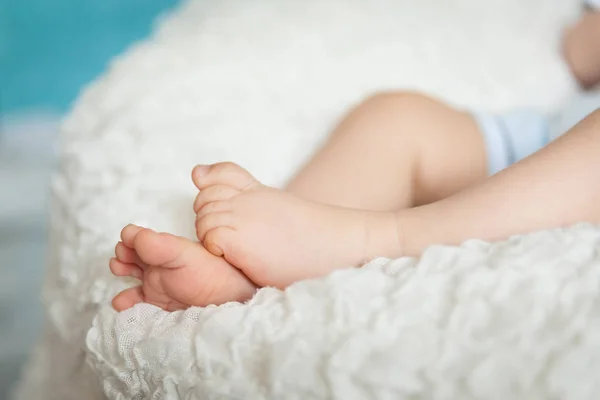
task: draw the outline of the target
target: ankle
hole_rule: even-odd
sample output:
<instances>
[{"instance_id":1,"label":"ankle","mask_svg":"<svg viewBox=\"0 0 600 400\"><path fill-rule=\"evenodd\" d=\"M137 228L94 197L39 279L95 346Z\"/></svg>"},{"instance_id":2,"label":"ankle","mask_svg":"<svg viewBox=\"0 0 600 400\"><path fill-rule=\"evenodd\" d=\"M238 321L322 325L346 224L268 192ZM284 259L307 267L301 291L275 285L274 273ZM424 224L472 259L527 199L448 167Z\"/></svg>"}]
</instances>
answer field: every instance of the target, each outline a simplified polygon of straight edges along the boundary
<instances>
[{"instance_id":1,"label":"ankle","mask_svg":"<svg viewBox=\"0 0 600 400\"><path fill-rule=\"evenodd\" d=\"M368 212L368 215L362 263L366 263L377 257L397 258L405 255L403 244L404 240L398 222L397 212Z\"/></svg>"},{"instance_id":2,"label":"ankle","mask_svg":"<svg viewBox=\"0 0 600 400\"><path fill-rule=\"evenodd\" d=\"M399 245L402 250L402 256L416 256L420 255L426 242L426 236L424 232L427 225L419 216L418 207L416 208L399 210L394 213L394 219L396 226L398 241Z\"/></svg>"}]
</instances>

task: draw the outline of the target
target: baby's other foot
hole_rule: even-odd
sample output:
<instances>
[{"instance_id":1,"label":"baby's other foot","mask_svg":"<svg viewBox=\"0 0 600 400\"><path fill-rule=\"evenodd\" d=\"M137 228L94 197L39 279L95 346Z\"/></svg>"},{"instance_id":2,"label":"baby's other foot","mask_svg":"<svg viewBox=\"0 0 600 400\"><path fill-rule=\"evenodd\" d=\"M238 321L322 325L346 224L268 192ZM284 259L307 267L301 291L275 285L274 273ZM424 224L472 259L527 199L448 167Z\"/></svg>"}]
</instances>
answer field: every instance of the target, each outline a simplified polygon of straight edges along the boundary
<instances>
[{"instance_id":1,"label":"baby's other foot","mask_svg":"<svg viewBox=\"0 0 600 400\"><path fill-rule=\"evenodd\" d=\"M159 233L134 225L128 225L121 231L121 240L115 248L115 258L111 259L109 265L112 272L118 276L129 276L141 280L142 285L124 290L113 299L113 307L118 311L125 310L140 302L150 303L169 311L184 309L190 306L204 306L210 304L219 304L231 301L243 301L249 299L254 294L256 287L239 269L234 267L221 257L217 257L210 253L199 243L167 233Z\"/></svg>"},{"instance_id":2,"label":"baby's other foot","mask_svg":"<svg viewBox=\"0 0 600 400\"><path fill-rule=\"evenodd\" d=\"M221 163L209 166L197 166L191 175L200 192L193 207L197 215L196 228L198 238L211 253L224 256L227 261L239 268L257 285L283 288L297 280L321 276L337 268L357 266L377 256L401 256L401 251L395 213L371 212L324 205L304 200L289 193L262 185L244 169L234 163Z\"/></svg>"}]
</instances>

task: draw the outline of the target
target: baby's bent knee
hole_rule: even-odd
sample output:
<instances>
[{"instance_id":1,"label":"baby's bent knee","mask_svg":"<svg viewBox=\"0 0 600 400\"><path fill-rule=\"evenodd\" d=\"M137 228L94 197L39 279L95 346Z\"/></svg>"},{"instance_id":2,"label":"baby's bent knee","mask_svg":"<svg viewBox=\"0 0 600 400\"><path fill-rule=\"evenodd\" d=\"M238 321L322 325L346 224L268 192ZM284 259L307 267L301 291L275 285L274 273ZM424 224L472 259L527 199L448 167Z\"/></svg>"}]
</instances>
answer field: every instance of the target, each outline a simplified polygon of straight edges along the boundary
<instances>
[{"instance_id":1,"label":"baby's bent knee","mask_svg":"<svg viewBox=\"0 0 600 400\"><path fill-rule=\"evenodd\" d=\"M439 100L419 92L405 91L385 91L370 95L355 111L364 115L369 115L380 121L387 121L398 128L405 125L412 126L419 123L426 123L431 120L445 119L457 114L464 114L460 111L455 109Z\"/></svg>"},{"instance_id":2,"label":"baby's bent knee","mask_svg":"<svg viewBox=\"0 0 600 400\"><path fill-rule=\"evenodd\" d=\"M437 102L436 100L422 93L411 91L382 91L373 94L368 97L362 102L361 106L382 107L392 107L396 108L403 107L427 106Z\"/></svg>"}]
</instances>

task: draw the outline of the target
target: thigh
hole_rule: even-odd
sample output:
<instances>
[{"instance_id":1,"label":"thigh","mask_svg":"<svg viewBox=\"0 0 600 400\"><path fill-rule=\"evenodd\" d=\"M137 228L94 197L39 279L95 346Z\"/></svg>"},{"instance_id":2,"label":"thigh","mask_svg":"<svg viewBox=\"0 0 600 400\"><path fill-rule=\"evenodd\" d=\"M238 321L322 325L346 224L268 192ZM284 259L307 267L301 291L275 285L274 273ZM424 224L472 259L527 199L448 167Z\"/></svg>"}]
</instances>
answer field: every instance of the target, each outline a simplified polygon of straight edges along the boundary
<instances>
[{"instance_id":1,"label":"thigh","mask_svg":"<svg viewBox=\"0 0 600 400\"><path fill-rule=\"evenodd\" d=\"M476 124L470 114L458 111L442 102L417 93L392 92L376 95L364 102L347 115L332 133L325 145L289 184L288 189L295 194L320 202L355 208L388 211L428 203L450 195L485 178L486 174L483 140Z\"/></svg>"}]
</instances>

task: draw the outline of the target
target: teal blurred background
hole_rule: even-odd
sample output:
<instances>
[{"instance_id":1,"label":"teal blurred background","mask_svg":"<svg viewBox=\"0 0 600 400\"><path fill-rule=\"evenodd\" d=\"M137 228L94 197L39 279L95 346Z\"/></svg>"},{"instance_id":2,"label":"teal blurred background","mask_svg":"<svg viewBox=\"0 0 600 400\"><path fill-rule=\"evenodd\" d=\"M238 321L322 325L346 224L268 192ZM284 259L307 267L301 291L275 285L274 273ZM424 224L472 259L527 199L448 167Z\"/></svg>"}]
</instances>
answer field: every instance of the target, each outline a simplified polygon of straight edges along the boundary
<instances>
[{"instance_id":1,"label":"teal blurred background","mask_svg":"<svg viewBox=\"0 0 600 400\"><path fill-rule=\"evenodd\" d=\"M43 108L63 111L67 109L83 85L103 71L111 57L123 51L131 42L147 35L156 16L176 4L177 0L0 0L0 104L4 113L34 108Z\"/></svg>"},{"instance_id":2,"label":"teal blurred background","mask_svg":"<svg viewBox=\"0 0 600 400\"><path fill-rule=\"evenodd\" d=\"M50 177L56 161L54 146L60 119L69 109L82 87L104 71L112 57L124 51L131 43L148 35L157 16L176 5L177 0L0 0L0 399L7 399L11 388L18 379L31 347L39 335L43 320L43 308L40 301L40 289L44 276L47 210Z\"/></svg>"}]
</instances>

